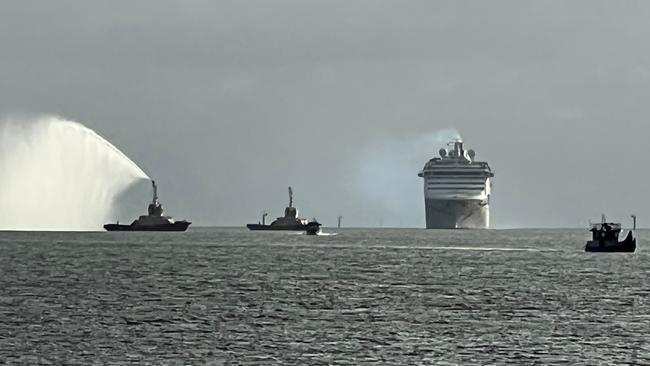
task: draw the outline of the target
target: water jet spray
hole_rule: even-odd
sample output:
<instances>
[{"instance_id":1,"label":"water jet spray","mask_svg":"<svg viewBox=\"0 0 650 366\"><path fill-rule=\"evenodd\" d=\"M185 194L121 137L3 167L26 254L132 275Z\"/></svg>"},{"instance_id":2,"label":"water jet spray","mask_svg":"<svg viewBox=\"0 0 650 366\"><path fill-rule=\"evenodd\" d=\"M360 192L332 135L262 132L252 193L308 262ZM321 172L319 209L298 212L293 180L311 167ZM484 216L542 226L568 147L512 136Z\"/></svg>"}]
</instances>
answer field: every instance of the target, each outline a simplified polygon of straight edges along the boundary
<instances>
[{"instance_id":1,"label":"water jet spray","mask_svg":"<svg viewBox=\"0 0 650 366\"><path fill-rule=\"evenodd\" d=\"M32 119L7 119L0 126L0 218L0 230L38 230L69 231L99 230L110 215L116 198L131 185L142 179L149 179L146 173L116 147L92 130L79 123L51 116Z\"/></svg>"}]
</instances>

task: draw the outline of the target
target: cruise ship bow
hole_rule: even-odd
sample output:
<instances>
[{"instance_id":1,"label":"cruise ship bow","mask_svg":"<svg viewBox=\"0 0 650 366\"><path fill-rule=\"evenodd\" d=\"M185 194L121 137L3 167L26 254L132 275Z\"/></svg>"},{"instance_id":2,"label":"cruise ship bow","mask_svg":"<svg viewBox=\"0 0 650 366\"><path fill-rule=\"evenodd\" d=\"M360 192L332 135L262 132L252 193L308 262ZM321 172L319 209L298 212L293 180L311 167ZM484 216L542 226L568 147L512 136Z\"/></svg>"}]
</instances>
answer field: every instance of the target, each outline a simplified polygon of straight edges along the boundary
<instances>
[{"instance_id":1,"label":"cruise ship bow","mask_svg":"<svg viewBox=\"0 0 650 366\"><path fill-rule=\"evenodd\" d=\"M475 152L471 150L465 150L462 140L457 140L449 143L447 148L439 149L440 157L435 157L427 162L418 176L424 178L424 186L426 225L426 229L480 229L489 228L490 221L489 212L490 208L491 180L494 175L487 162L475 161Z\"/></svg>"}]
</instances>

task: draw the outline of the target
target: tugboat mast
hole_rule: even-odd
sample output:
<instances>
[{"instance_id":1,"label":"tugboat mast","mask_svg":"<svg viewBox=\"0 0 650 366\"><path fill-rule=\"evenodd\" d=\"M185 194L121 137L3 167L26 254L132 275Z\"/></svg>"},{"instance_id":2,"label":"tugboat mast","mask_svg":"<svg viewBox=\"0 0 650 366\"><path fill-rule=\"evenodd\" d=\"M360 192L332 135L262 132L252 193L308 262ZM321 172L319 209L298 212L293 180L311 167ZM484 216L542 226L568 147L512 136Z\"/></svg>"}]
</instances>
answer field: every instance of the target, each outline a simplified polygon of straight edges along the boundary
<instances>
[{"instance_id":1,"label":"tugboat mast","mask_svg":"<svg viewBox=\"0 0 650 366\"><path fill-rule=\"evenodd\" d=\"M152 203L157 204L158 201L157 186L154 179L153 181L152 179L153 194L153 198Z\"/></svg>"},{"instance_id":2,"label":"tugboat mast","mask_svg":"<svg viewBox=\"0 0 650 366\"><path fill-rule=\"evenodd\" d=\"M291 186L288 187L289 197L289 207L293 207L293 192Z\"/></svg>"},{"instance_id":3,"label":"tugboat mast","mask_svg":"<svg viewBox=\"0 0 650 366\"><path fill-rule=\"evenodd\" d=\"M158 199L157 186L154 180L152 180L153 194L152 201L153 202L149 204L148 210L149 216L162 216L163 212L163 208L161 204L159 203Z\"/></svg>"}]
</instances>

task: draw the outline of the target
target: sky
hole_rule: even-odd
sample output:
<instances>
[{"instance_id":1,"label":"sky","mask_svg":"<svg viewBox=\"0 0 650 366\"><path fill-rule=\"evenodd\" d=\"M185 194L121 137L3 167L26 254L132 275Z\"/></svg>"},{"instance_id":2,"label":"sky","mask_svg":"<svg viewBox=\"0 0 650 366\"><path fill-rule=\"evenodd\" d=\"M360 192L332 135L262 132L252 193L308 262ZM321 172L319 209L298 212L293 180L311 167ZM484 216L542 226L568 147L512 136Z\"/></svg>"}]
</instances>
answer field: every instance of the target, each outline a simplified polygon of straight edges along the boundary
<instances>
[{"instance_id":1,"label":"sky","mask_svg":"<svg viewBox=\"0 0 650 366\"><path fill-rule=\"evenodd\" d=\"M581 227L605 213L613 220L627 222L629 214L638 213L640 225L650 221L650 143L650 1L461 1L304 0L288 1L112 1L108 2L7 0L0 3L0 115L58 115L84 124L111 142L159 182L161 199L169 214L203 225L240 225L258 221L263 210L280 217L287 200L286 186L293 185L296 204L305 218L317 217L324 225L334 225L339 214L345 226L424 226L424 199L418 172L440 147L446 133L455 128L480 159L489 162L495 174L491 214L493 227ZM142 211L150 197L145 190Z\"/></svg>"}]
</instances>

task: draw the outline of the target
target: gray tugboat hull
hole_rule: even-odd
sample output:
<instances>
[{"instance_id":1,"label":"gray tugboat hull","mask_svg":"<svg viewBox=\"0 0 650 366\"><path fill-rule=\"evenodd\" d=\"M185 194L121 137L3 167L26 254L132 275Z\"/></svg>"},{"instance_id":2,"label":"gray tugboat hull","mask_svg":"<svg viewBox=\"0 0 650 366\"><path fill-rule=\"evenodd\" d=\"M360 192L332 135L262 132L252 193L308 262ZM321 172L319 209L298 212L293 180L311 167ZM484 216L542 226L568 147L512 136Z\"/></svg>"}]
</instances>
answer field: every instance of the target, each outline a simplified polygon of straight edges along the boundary
<instances>
[{"instance_id":1,"label":"gray tugboat hull","mask_svg":"<svg viewBox=\"0 0 650 366\"><path fill-rule=\"evenodd\" d=\"M186 231L191 223L184 221L179 221L172 224L152 225L133 225L110 224L104 225L104 229L108 231L174 231L179 232Z\"/></svg>"},{"instance_id":2,"label":"gray tugboat hull","mask_svg":"<svg viewBox=\"0 0 650 366\"><path fill-rule=\"evenodd\" d=\"M489 205L487 200L449 200L433 199L427 198L425 201L426 229L485 229L489 228Z\"/></svg>"}]
</instances>

